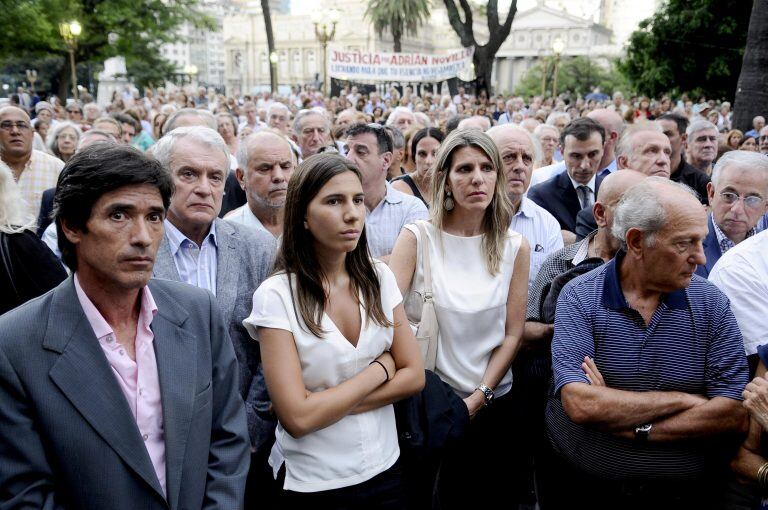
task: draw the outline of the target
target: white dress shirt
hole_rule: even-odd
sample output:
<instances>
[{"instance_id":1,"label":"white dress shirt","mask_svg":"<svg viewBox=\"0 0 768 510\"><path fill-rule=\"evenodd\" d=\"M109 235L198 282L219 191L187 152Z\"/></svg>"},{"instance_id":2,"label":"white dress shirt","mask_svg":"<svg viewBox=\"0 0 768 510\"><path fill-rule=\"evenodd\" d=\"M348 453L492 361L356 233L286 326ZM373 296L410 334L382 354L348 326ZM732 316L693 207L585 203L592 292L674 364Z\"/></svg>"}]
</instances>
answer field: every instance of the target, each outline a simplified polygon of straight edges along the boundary
<instances>
[{"instance_id":1,"label":"white dress shirt","mask_svg":"<svg viewBox=\"0 0 768 510\"><path fill-rule=\"evenodd\" d=\"M765 325L765 316L768 309L768 242L768 231L764 231L743 241L722 255L709 274L709 280L724 292L730 300L731 308L737 321L743 337L746 355L756 354L758 346L768 344L768 329Z\"/></svg>"},{"instance_id":2,"label":"white dress shirt","mask_svg":"<svg viewBox=\"0 0 768 510\"><path fill-rule=\"evenodd\" d=\"M206 289L216 295L217 269L217 245L215 227L215 221L211 225L210 230L200 247L189 239L170 222L166 218L165 223L165 234L169 242L170 249L181 281L194 286Z\"/></svg>"},{"instance_id":3,"label":"white dress shirt","mask_svg":"<svg viewBox=\"0 0 768 510\"><path fill-rule=\"evenodd\" d=\"M564 247L560 225L556 219L546 210L526 197L523 197L517 212L512 218L510 229L521 234L528 241L530 248L529 289L532 284L541 266L548 255Z\"/></svg>"}]
</instances>

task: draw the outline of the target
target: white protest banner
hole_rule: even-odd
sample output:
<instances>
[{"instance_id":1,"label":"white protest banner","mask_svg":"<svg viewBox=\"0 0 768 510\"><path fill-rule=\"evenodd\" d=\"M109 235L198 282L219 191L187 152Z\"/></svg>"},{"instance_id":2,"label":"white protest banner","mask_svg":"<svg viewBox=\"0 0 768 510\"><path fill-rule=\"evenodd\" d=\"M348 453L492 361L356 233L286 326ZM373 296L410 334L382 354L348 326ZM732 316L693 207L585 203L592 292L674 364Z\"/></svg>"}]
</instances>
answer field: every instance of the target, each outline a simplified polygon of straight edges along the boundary
<instances>
[{"instance_id":1,"label":"white protest banner","mask_svg":"<svg viewBox=\"0 0 768 510\"><path fill-rule=\"evenodd\" d=\"M383 81L390 82L394 81L413 82L437 82L456 77L460 73L471 68L474 47L464 48L439 55L415 53L393 53L352 51L332 48L328 48L328 72L331 77L344 80L359 81Z\"/></svg>"}]
</instances>

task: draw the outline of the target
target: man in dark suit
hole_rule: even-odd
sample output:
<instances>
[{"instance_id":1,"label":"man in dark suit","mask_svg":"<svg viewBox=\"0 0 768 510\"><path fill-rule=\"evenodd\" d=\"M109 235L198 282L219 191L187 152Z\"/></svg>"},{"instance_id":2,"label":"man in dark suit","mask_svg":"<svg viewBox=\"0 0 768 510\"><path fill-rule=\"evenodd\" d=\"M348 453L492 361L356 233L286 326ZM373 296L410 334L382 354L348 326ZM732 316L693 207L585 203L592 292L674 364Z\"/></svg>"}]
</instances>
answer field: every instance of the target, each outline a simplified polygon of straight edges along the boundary
<instances>
[{"instance_id":1,"label":"man in dark suit","mask_svg":"<svg viewBox=\"0 0 768 510\"><path fill-rule=\"evenodd\" d=\"M240 380L240 395L244 399L253 455L246 495L247 508L267 501L275 484L266 461L273 443L277 420L271 406L260 363L259 347L244 328L243 321L251 314L253 293L271 271L276 247L275 237L267 231L251 229L217 218L222 202L229 153L225 142L215 130L201 126L178 127L165 134L154 147L154 156L171 176L175 187L165 223L165 233L158 252L154 272L156 277L183 282L206 289L215 294L239 362ZM251 504L252 494L260 499Z\"/></svg>"},{"instance_id":2,"label":"man in dark suit","mask_svg":"<svg viewBox=\"0 0 768 510\"><path fill-rule=\"evenodd\" d=\"M74 156L60 176L54 205L59 246L73 276L50 292L0 317L0 484L0 508L96 509L241 509L248 466L248 437L244 406L239 395L237 361L218 307L212 294L180 283L150 279L156 254L163 236L163 219L170 200L172 181L159 164L127 146L95 145Z\"/></svg>"},{"instance_id":3,"label":"man in dark suit","mask_svg":"<svg viewBox=\"0 0 768 510\"><path fill-rule=\"evenodd\" d=\"M711 270L725 252L757 232L757 224L768 209L768 160L758 153L743 151L731 151L722 156L714 167L711 181L707 186L709 202L711 206L708 223L709 232L703 242L703 246L706 259L705 264L697 266L696 273L703 277L707 278Z\"/></svg>"},{"instance_id":4,"label":"man in dark suit","mask_svg":"<svg viewBox=\"0 0 768 510\"><path fill-rule=\"evenodd\" d=\"M566 241L573 242L577 214L582 209L593 205L602 178L596 175L602 158L605 139L605 129L597 122L589 118L579 118L569 123L561 133L560 144L566 167L566 172L533 187L528 193L529 198L552 214L559 222Z\"/></svg>"}]
</instances>

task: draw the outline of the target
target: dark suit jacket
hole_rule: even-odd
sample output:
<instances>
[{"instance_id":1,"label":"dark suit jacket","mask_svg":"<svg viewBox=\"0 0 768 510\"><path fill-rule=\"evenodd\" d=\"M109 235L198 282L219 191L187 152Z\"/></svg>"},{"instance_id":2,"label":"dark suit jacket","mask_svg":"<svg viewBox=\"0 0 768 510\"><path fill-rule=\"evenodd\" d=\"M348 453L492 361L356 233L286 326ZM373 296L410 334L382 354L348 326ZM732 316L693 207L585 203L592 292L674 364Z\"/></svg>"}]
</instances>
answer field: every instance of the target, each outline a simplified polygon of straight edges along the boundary
<instances>
[{"instance_id":1,"label":"dark suit jacket","mask_svg":"<svg viewBox=\"0 0 768 510\"><path fill-rule=\"evenodd\" d=\"M221 219L229 212L245 204L247 200L245 193L237 180L235 172L231 170L225 182L225 193L222 202L222 206L219 216Z\"/></svg>"},{"instance_id":2,"label":"dark suit jacket","mask_svg":"<svg viewBox=\"0 0 768 510\"><path fill-rule=\"evenodd\" d=\"M151 322L161 393L165 439L167 499L164 495L129 405L77 299L73 278L69 278L52 291L0 317L0 450L0 508L22 508L87 510L184 509L241 509L249 461L249 449L244 406L236 390L238 382L237 362L214 297L210 293L174 282L151 280L149 286L159 311Z\"/></svg>"},{"instance_id":3,"label":"dark suit jacket","mask_svg":"<svg viewBox=\"0 0 768 510\"><path fill-rule=\"evenodd\" d=\"M258 342L251 338L241 322L251 314L253 294L261 283L271 272L276 249L276 240L270 233L251 230L229 221L216 219L217 265L216 299L223 316L239 362L240 376L239 390L246 406L249 430L253 446L257 449L271 447L277 418L270 410L270 402L260 366L260 356ZM167 238L165 235L158 252L154 269L154 277L177 281L181 281Z\"/></svg>"},{"instance_id":4,"label":"dark suit jacket","mask_svg":"<svg viewBox=\"0 0 768 510\"><path fill-rule=\"evenodd\" d=\"M703 247L706 258L706 264L697 266L696 273L704 278L707 278L712 268L722 255L721 251L714 228L712 216L710 215L708 223L709 232L703 242Z\"/></svg>"},{"instance_id":5,"label":"dark suit jacket","mask_svg":"<svg viewBox=\"0 0 768 510\"><path fill-rule=\"evenodd\" d=\"M598 228L593 214L593 210L591 207L587 207L580 210L576 218L576 225L575 229L576 239L577 242L583 239L592 232Z\"/></svg>"},{"instance_id":6,"label":"dark suit jacket","mask_svg":"<svg viewBox=\"0 0 768 510\"><path fill-rule=\"evenodd\" d=\"M56 188L51 188L44 191L41 198L41 206L37 222L38 227L37 232L38 237L42 238L45 229L52 223L53 201Z\"/></svg>"},{"instance_id":7,"label":"dark suit jacket","mask_svg":"<svg viewBox=\"0 0 768 510\"><path fill-rule=\"evenodd\" d=\"M560 222L561 229L575 232L577 214L582 208L576 191L573 186L567 170L549 180L535 186L528 191L528 197L553 215ZM595 197L603 177L597 176L595 183Z\"/></svg>"}]
</instances>

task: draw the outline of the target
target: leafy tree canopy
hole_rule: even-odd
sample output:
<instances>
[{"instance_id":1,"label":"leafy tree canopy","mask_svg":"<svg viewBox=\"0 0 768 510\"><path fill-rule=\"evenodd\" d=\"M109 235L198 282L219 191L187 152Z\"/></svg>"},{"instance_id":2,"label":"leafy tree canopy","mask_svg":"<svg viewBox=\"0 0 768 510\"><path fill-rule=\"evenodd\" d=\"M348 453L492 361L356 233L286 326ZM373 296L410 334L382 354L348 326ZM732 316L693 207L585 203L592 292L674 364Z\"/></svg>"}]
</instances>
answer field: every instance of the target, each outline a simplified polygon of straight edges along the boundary
<instances>
[{"instance_id":1,"label":"leafy tree canopy","mask_svg":"<svg viewBox=\"0 0 768 510\"><path fill-rule=\"evenodd\" d=\"M76 59L79 63L101 64L106 58L118 55L125 55L129 76L141 84L157 84L172 74L173 66L161 57L160 48L163 43L177 41L179 28L187 21L197 28L214 29L214 20L198 11L200 0L0 0L3 14L0 18L0 33L5 34L0 40L0 59L5 60L14 57L21 60L49 56L53 54L66 55L67 48L59 32L59 23L77 20L82 26L82 33L77 42ZM66 60L62 59L62 66L55 71L66 79Z\"/></svg>"},{"instance_id":2,"label":"leafy tree canopy","mask_svg":"<svg viewBox=\"0 0 768 510\"><path fill-rule=\"evenodd\" d=\"M625 59L621 62L620 69L628 78L637 92L654 96L658 96L668 92L676 93L687 92L717 98L732 98L735 91L744 51L752 2L744 0L668 0L654 16L641 22L640 28L631 35Z\"/></svg>"},{"instance_id":3,"label":"leafy tree canopy","mask_svg":"<svg viewBox=\"0 0 768 510\"><path fill-rule=\"evenodd\" d=\"M430 0L369 0L365 13L365 18L369 19L380 38L386 29L392 34L396 53L401 51L401 39L404 34L416 35L418 28L428 21L430 14L431 4Z\"/></svg>"},{"instance_id":4,"label":"leafy tree canopy","mask_svg":"<svg viewBox=\"0 0 768 510\"><path fill-rule=\"evenodd\" d=\"M615 62L609 66L584 56L561 57L557 72L557 88L558 94L568 92L574 95L584 96L592 92L596 88L610 96L615 90L624 92L628 90L628 84L624 78L615 68ZM515 94L527 97L542 94L542 72L546 71L546 90L545 95L550 95L552 91L554 67L552 58L546 58L535 65L527 72L515 90Z\"/></svg>"}]
</instances>

